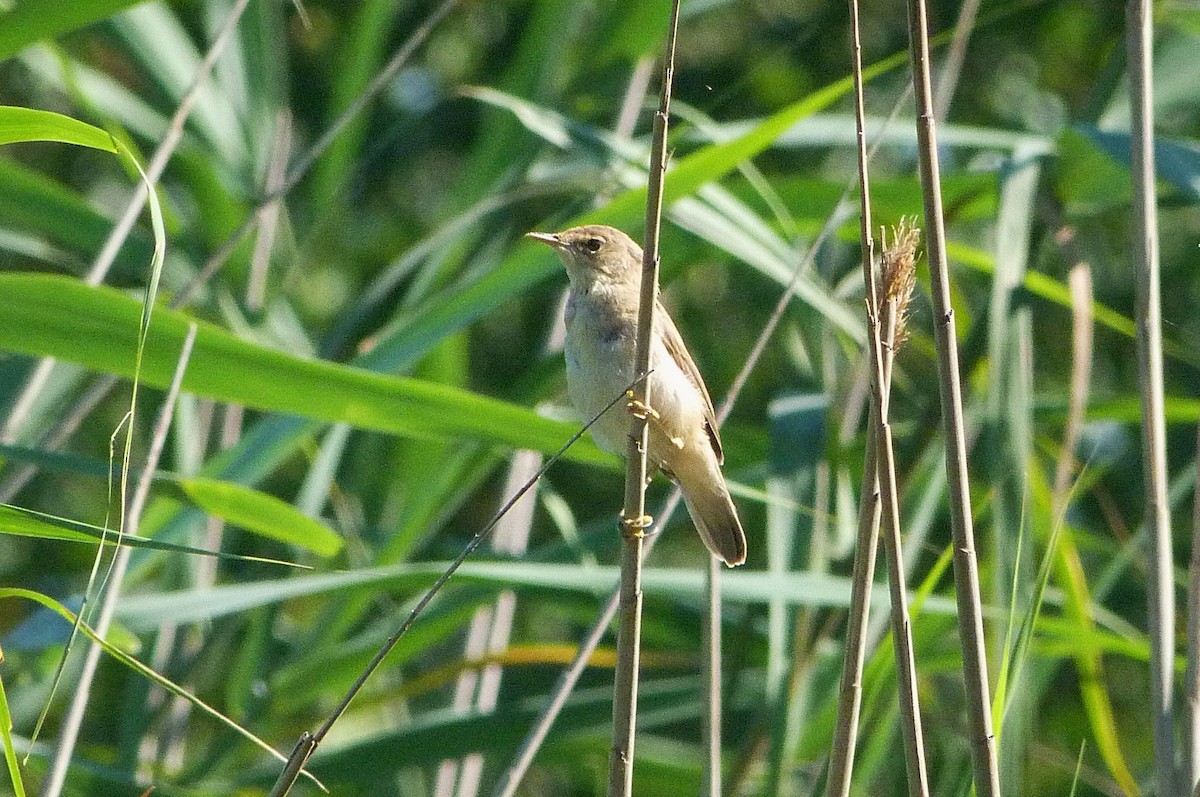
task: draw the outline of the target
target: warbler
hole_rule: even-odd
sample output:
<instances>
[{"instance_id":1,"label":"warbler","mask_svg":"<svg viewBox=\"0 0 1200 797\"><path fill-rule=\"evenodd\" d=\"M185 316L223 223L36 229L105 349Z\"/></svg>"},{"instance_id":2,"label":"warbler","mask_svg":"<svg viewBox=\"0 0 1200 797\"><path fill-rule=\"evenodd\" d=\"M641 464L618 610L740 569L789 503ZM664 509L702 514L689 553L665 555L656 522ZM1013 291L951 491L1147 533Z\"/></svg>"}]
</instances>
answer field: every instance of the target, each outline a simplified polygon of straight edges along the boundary
<instances>
[{"instance_id":1,"label":"warbler","mask_svg":"<svg viewBox=\"0 0 1200 797\"><path fill-rule=\"evenodd\" d=\"M634 380L637 320L640 297L642 248L622 231L604 225L586 225L554 234L531 232L526 235L555 249L568 273L570 291L565 312L566 330L565 351L569 394L578 412L586 418L594 417ZM650 360L648 461L679 485L693 523L709 550L731 567L744 563L746 556L746 538L721 470L723 455L712 401L697 367L676 326L661 304L656 302ZM601 416L589 431L601 447L624 456L631 426L629 417L618 404Z\"/></svg>"}]
</instances>

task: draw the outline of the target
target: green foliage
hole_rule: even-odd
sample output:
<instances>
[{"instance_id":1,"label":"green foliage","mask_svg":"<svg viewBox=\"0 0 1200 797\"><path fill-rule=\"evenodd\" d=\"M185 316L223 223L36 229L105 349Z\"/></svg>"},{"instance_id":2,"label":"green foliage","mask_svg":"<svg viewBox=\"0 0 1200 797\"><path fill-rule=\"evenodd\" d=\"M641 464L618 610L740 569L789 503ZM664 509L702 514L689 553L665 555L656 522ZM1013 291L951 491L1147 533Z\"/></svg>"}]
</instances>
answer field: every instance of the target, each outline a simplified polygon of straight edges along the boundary
<instances>
[{"instance_id":1,"label":"green foliage","mask_svg":"<svg viewBox=\"0 0 1200 797\"><path fill-rule=\"evenodd\" d=\"M130 468L136 476L189 322L200 329L151 499L130 544L135 547L65 793L266 794L280 766L250 735L284 752L317 725L430 584L519 484L514 451L553 452L575 431L553 334L566 279L552 256L519 236L589 220L640 232L651 100L630 132L612 130L638 62L659 52L664 4L507 0L455 7L276 205L258 208L289 165L294 169L432 11L427 4L252 1L196 103L158 186L169 245L142 358ZM948 119L938 125L968 425L972 485L993 668L1006 794L1095 794L1151 789L1138 425L1128 240L1129 171L1122 7L1099 0L994 5L972 34ZM863 438L858 374L864 333L856 218L838 208L855 163L845 4L731 3L684 3L663 239L664 294L719 404L786 286L796 293L723 432L730 476L750 539L749 565L725 577L725 752L730 794L807 794L819 791L837 694ZM0 85L4 88L0 148L0 412L7 418L41 355L59 360L25 418L0 432L0 495L27 465L37 474L0 504L0 737L16 790L40 791L83 643L77 640L28 765L20 763L85 593L98 539L121 513L109 480L111 439L128 407L156 232L143 218L118 253L104 288L81 283L138 182L126 160L51 142L71 141L150 159L233 2L21 1L0 4ZM528 544L478 550L368 683L309 767L336 795L431 794L442 760L483 753L482 794L496 782L613 583L620 486L614 458L581 439L527 502ZM969 779L951 579L943 576L949 537L929 302L919 285L910 338L897 355L892 407L911 579L923 599L913 630L931 775L937 794L966 794ZM1159 162L1169 450L1180 564L1186 561L1200 377L1196 231L1200 229L1200 44L1194 12L1174 8L1159 27ZM683 515L666 525L647 571L637 793L695 794L701 763L699 661L703 550ZM910 106L884 125L907 80L907 35L899 5L865 6L868 132L884 140L872 167L877 223L922 215ZM524 780L524 794L600 794L606 767L612 640L607 637ZM855 780L857 794L904 794L894 676L880 583ZM1063 452L1072 345L1069 268L1090 264L1096 337L1088 406L1066 514L1055 518L1049 477ZM99 375L120 378L64 443L46 440ZM463 648L478 611L500 616L514 605L510 633ZM488 667L503 669L496 699L453 709ZM802 254L835 211L836 235L797 277ZM208 265L216 268L183 307L174 306ZM958 5L933 8L945 30ZM252 235L230 237L254 216Z\"/></svg>"}]
</instances>

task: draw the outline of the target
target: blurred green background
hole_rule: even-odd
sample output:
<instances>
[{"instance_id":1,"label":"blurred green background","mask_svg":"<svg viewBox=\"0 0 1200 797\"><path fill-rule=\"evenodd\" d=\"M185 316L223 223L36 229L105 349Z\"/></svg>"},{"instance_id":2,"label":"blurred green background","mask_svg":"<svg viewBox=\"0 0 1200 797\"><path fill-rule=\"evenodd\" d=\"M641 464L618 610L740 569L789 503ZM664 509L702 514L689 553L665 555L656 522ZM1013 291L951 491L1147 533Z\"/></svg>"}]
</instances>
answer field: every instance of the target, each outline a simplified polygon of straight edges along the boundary
<instances>
[{"instance_id":1,"label":"blurred green background","mask_svg":"<svg viewBox=\"0 0 1200 797\"><path fill-rule=\"evenodd\" d=\"M432 3L251 1L198 98L159 186L169 243L134 438L134 466L141 462L187 316L206 322L168 442L140 533L159 540L306 563L317 572L135 549L116 617L119 644L282 751L317 724L417 598L509 494L516 449L551 452L573 432L556 329L566 280L553 256L520 237L595 217L642 236L641 196L668 4L661 2L459 2L285 195L274 226L258 224L184 310L166 309L293 165L293 169L435 8ZM1152 792L1140 469L1130 239L1124 7L1111 1L984 3L945 99L941 155L993 681L1010 670L1000 747L1006 794L1068 794L1081 755L1080 796ZM729 794L820 794L837 692L862 453L862 295L857 218L844 212L809 266L724 428L727 469L749 534L749 565L727 576L725 746ZM848 9L843 3L694 0L682 5L663 254L664 294L719 404L785 289L855 173ZM480 551L373 679L312 764L335 795L474 794L469 781L450 792L442 761L482 752L479 793L489 793L614 580L621 471L586 441L550 471L527 506L527 551ZM116 516L105 477L110 437L130 405L124 377L61 446L44 441L100 372L130 373L132 331L152 245L147 221L139 221L101 290L65 287L87 272L138 182L111 156L60 144L27 142L0 150L0 400L6 419L42 352L61 359L26 419L5 426L0 479L8 503L98 525ZM0 103L57 111L109 130L147 162L233 2L22 1L0 4ZM1156 5L1156 94L1168 436L1180 585L1186 581L1200 394L1200 9L1174 0ZM909 340L898 355L892 403L912 585L933 592L913 625L934 794L967 795L970 775L950 577L928 576L949 542L927 270L922 262ZM260 750L106 657L86 717L65 794L264 795L278 767ZM702 546L680 512L649 563L637 794L696 794L701 764L699 659ZM875 223L919 215L904 4L887 1L862 9L864 62L883 64L865 89L872 138L900 100L872 168ZM596 660L526 777L523 794L588 795L604 791L612 662ZM0 600L1 673L21 751L48 694L70 628L30 601ZM1080 261L1090 266L1096 315L1089 402L1057 548L1049 552L1071 371L1072 311L1066 275ZM96 548L0 531L0 586L29 588L77 609ZM905 792L889 643L869 672L856 789L872 796ZM293 528L220 527L177 480L200 476L249 487L292 505L345 540L333 552ZM492 632L500 689L479 705L479 650L465 651L470 626L502 617L514 589L511 633ZM34 793L46 769L83 645L77 642L23 778ZM938 1L929 9L940 81L960 5ZM1043 560L1052 583L1036 624L1026 620ZM16 490L15 474L32 461L40 470ZM1031 641L1013 661L1013 628ZM317 358L354 367L312 369Z\"/></svg>"}]
</instances>

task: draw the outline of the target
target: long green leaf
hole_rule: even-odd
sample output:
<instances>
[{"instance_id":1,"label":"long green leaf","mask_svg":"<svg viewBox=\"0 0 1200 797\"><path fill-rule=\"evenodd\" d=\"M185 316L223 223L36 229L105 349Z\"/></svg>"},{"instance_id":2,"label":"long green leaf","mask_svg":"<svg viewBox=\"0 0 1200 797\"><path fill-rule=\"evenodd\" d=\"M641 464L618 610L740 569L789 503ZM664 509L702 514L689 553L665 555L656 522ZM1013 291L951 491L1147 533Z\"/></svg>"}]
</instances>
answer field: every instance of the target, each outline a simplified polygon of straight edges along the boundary
<instances>
[{"instance_id":1,"label":"long green leaf","mask_svg":"<svg viewBox=\"0 0 1200 797\"><path fill-rule=\"evenodd\" d=\"M128 596L117 609L117 617L134 629L152 628L163 622L185 623L211 619L295 598L347 590L366 589L376 593L381 589L414 590L426 586L447 568L447 562L425 562L341 572L315 574L209 588ZM500 588L522 588L599 595L608 593L617 582L617 568L604 566L582 569L577 564L549 564L526 562L466 562L457 572L458 579L493 584ZM724 575L722 589L724 598L730 602L760 604L775 599L808 606L845 607L849 599L849 581L845 578L811 573L734 571ZM644 576L645 593L694 602L704 594L703 573L694 569L648 568ZM943 613L953 611L953 601L931 594L924 605L928 611ZM879 595L881 605L886 603L887 595Z\"/></svg>"},{"instance_id":2,"label":"long green leaf","mask_svg":"<svg viewBox=\"0 0 1200 797\"><path fill-rule=\"evenodd\" d=\"M259 534L300 546L326 557L336 554L344 547L342 538L325 525L305 515L289 504L273 496L234 483L204 478L191 478L180 480L179 486L200 507L211 514L219 516L228 522Z\"/></svg>"},{"instance_id":3,"label":"long green leaf","mask_svg":"<svg viewBox=\"0 0 1200 797\"><path fill-rule=\"evenodd\" d=\"M201 323L183 389L221 401L396 434L437 438L468 438L553 453L575 431L575 425L539 416L531 410L465 391L409 378L386 376L328 362L307 360L250 343L212 325ZM121 376L132 376L140 310L139 302L109 288L91 288L69 279L46 275L0 274L0 295L5 296L8 310L0 316L0 348L41 356L53 356ZM183 313L159 309L151 322L141 375L145 384L164 388L169 382L189 320ZM577 461L611 464L612 458L582 439L567 455Z\"/></svg>"},{"instance_id":4,"label":"long green leaf","mask_svg":"<svg viewBox=\"0 0 1200 797\"><path fill-rule=\"evenodd\" d=\"M111 135L100 129L76 119L52 112L21 107L0 106L0 145L32 141L47 141L73 144L115 153L119 151L118 145Z\"/></svg>"},{"instance_id":5,"label":"long green leaf","mask_svg":"<svg viewBox=\"0 0 1200 797\"><path fill-rule=\"evenodd\" d=\"M152 549L184 554L211 556L223 559L286 565L290 567L306 567L279 560L214 551L164 542L128 533L118 536L116 531L7 504L0 504L0 533L44 540L78 542L95 545L104 542L138 548Z\"/></svg>"}]
</instances>

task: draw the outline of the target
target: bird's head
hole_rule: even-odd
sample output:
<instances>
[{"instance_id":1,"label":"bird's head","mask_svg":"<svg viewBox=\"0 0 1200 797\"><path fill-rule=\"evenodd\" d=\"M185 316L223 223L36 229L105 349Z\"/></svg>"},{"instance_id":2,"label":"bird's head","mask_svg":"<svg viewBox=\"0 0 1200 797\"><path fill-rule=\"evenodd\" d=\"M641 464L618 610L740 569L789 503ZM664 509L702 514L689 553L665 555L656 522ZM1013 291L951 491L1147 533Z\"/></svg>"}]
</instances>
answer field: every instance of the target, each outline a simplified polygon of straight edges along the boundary
<instances>
[{"instance_id":1,"label":"bird's head","mask_svg":"<svg viewBox=\"0 0 1200 797\"><path fill-rule=\"evenodd\" d=\"M642 254L640 246L624 233L612 227L601 225L587 225L573 228L554 234L533 232L527 233L526 237L545 243L557 252L567 271L573 286L577 288L586 288L598 282L635 284L639 279Z\"/></svg>"}]
</instances>

